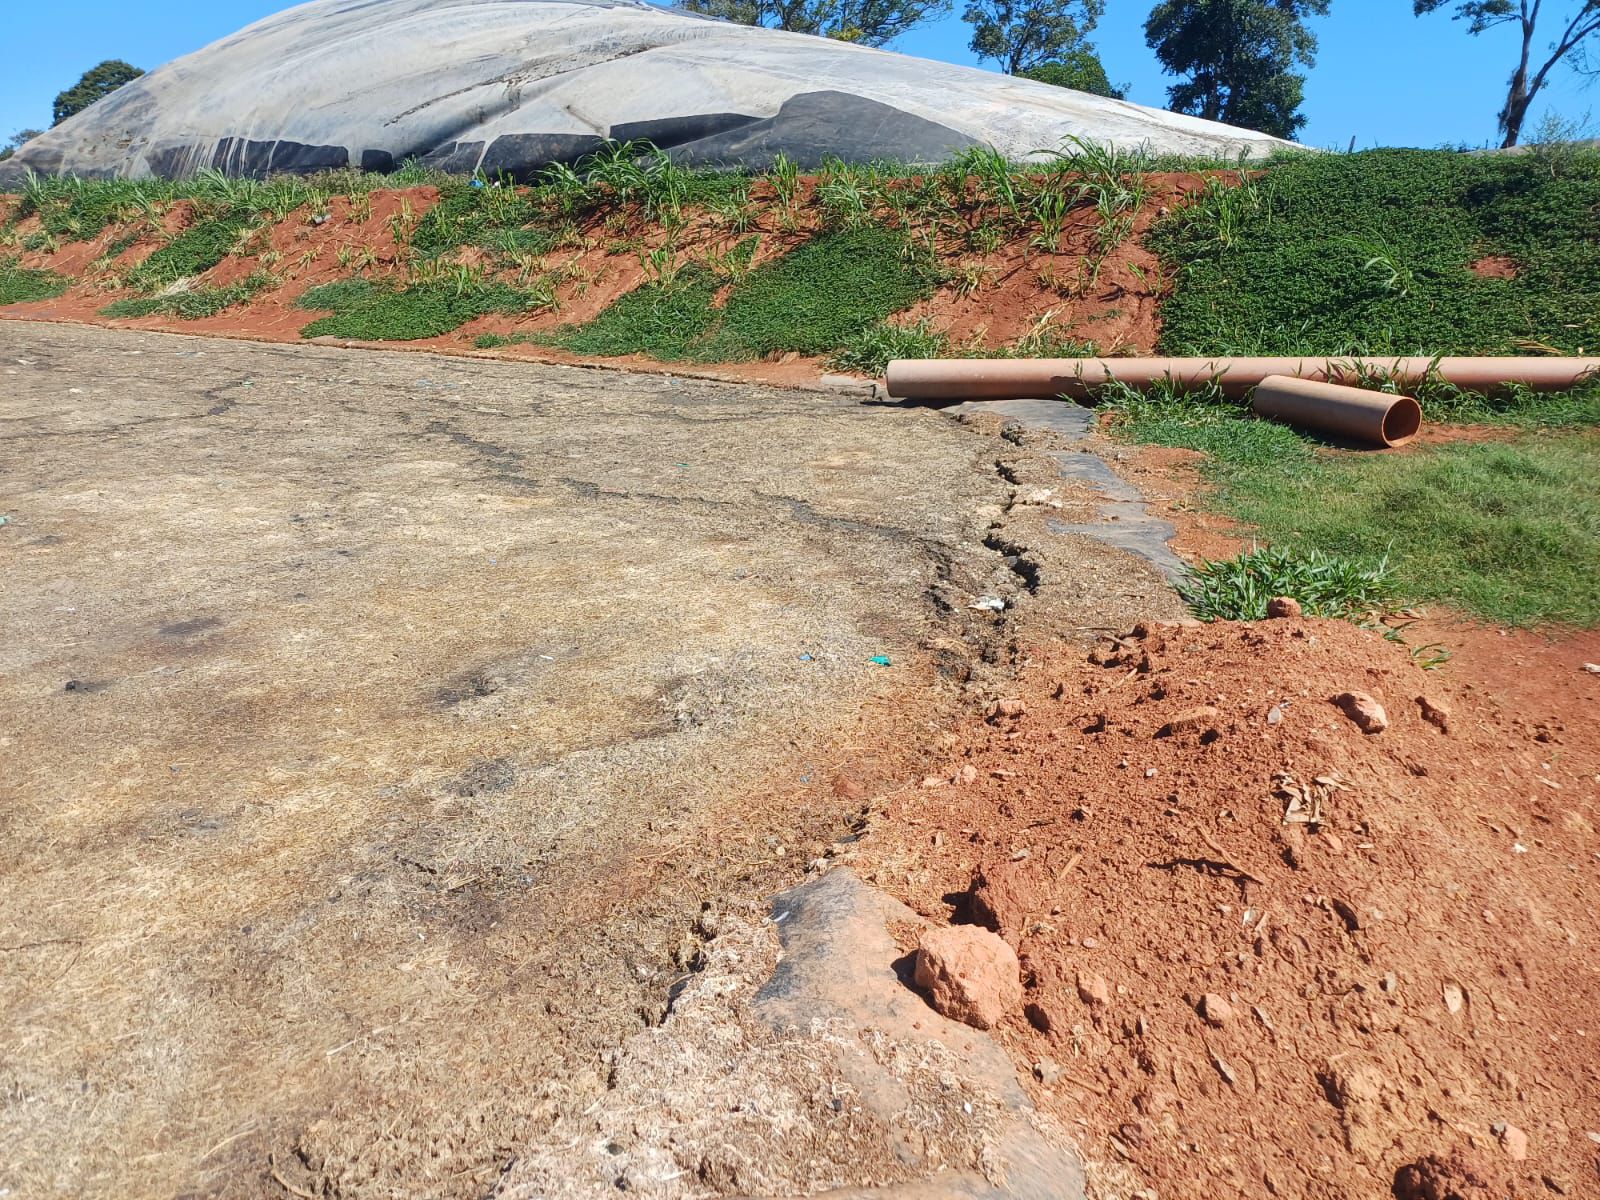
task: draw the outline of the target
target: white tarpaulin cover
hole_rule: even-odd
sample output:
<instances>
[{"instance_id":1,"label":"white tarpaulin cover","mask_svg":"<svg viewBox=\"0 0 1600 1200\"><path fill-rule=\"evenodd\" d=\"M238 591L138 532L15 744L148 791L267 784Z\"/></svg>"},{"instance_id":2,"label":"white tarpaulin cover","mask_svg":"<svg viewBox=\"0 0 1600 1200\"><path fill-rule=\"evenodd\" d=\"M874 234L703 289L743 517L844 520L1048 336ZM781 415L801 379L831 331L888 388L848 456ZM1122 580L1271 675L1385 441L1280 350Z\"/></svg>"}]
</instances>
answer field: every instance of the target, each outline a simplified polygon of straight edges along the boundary
<instances>
[{"instance_id":1,"label":"white tarpaulin cover","mask_svg":"<svg viewBox=\"0 0 1600 1200\"><path fill-rule=\"evenodd\" d=\"M1019 159L1074 134L1098 142L1177 153L1264 152L1281 143L1262 134L1033 82L805 35L736 25L624 0L317 0L273 16L145 75L26 145L0 168L0 183L32 171L100 176L184 176L206 166L248 175L349 166L385 171L410 158L454 172L506 172L522 180L546 162L575 160L605 139L648 138L683 163L765 167L780 150L807 168L828 157L935 162L970 145L987 143Z\"/></svg>"}]
</instances>

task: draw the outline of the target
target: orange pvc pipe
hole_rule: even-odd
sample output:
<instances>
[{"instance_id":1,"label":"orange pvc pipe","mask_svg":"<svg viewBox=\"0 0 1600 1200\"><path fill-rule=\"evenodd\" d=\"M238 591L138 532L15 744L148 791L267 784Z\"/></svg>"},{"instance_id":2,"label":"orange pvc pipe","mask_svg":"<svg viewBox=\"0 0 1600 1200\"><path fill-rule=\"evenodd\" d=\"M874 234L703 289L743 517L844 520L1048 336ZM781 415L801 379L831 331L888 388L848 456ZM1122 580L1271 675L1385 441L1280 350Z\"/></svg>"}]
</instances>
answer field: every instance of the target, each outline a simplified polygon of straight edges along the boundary
<instances>
[{"instance_id":1,"label":"orange pvc pipe","mask_svg":"<svg viewBox=\"0 0 1600 1200\"><path fill-rule=\"evenodd\" d=\"M940 359L891 361L886 371L886 387L890 396L932 400L1081 397L1114 380L1142 389L1165 379L1185 388L1198 388L1216 380L1227 395L1241 396L1271 375L1355 385L1378 373L1406 388L1435 376L1468 390L1491 392L1516 383L1537 390L1563 390L1600 374L1600 358L1552 357L1218 357L1210 358Z\"/></svg>"},{"instance_id":2,"label":"orange pvc pipe","mask_svg":"<svg viewBox=\"0 0 1600 1200\"><path fill-rule=\"evenodd\" d=\"M1266 377L1255 389L1252 408L1260 415L1356 440L1393 447L1414 439L1420 428L1422 415L1415 398L1367 389L1276 375Z\"/></svg>"}]
</instances>

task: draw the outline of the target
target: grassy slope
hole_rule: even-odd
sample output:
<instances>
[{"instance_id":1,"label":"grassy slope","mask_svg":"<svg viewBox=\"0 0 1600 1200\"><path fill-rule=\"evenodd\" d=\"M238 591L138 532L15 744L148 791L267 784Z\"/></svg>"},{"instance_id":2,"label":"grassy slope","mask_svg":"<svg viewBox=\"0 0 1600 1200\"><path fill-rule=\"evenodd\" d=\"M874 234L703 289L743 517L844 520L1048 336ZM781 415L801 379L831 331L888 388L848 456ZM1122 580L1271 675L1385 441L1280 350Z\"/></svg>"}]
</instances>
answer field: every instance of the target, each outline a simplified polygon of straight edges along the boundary
<instances>
[{"instance_id":1,"label":"grassy slope","mask_svg":"<svg viewBox=\"0 0 1600 1200\"><path fill-rule=\"evenodd\" d=\"M1600 348L1600 242L1595 235L1600 196L1600 155L1590 150L1507 156L1436 151L1374 151L1357 154L1301 156L1282 161L1239 189L1213 193L1191 210L1181 210L1154 232L1152 246L1174 265L1176 290L1163 309L1162 351L1175 354L1378 353L1515 353L1530 340L1567 352ZM1508 256L1520 271L1516 279L1480 278L1469 266L1490 254Z\"/></svg>"},{"instance_id":2,"label":"grassy slope","mask_svg":"<svg viewBox=\"0 0 1600 1200\"><path fill-rule=\"evenodd\" d=\"M1299 157L1282 161L1236 190L1215 189L1154 232L1154 243L1170 265L1176 286L1164 309L1163 351L1174 353L1514 353L1536 347L1591 353L1600 343L1600 245L1595 236L1595 212L1600 209L1600 153L1545 148L1521 157L1399 151ZM1398 455L1339 452L1284 426L1263 422L1218 394L1112 394L1122 433L1135 440L1204 451L1209 505L1252 527L1274 548L1281 581L1348 569L1353 592L1380 573L1391 591L1409 599L1447 602L1486 619L1513 625L1600 625L1600 439L1586 428L1600 422L1600 385L1551 396L1520 391L1489 398L1431 384L1419 393L1431 420L1503 423L1523 430L1514 440L1432 447ZM1256 606L1252 563L1217 574L1216 585L1242 611ZM1516 264L1515 279L1479 277L1468 267L1493 254Z\"/></svg>"}]
</instances>

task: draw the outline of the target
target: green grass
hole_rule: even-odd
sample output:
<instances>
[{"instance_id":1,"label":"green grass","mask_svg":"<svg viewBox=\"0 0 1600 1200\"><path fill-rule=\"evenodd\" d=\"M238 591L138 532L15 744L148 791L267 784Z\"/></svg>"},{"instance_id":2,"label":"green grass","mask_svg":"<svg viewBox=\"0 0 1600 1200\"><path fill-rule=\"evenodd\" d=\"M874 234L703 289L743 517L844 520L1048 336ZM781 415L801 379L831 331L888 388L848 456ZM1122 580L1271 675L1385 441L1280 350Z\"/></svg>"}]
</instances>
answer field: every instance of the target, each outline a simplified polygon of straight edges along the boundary
<instances>
[{"instance_id":1,"label":"green grass","mask_svg":"<svg viewBox=\"0 0 1600 1200\"><path fill-rule=\"evenodd\" d=\"M137 288L148 291L165 287L181 279L194 277L214 266L230 253L243 233L255 220L254 213L244 209L228 209L217 215L202 218L153 253L129 273L129 281Z\"/></svg>"},{"instance_id":2,"label":"green grass","mask_svg":"<svg viewBox=\"0 0 1600 1200\"><path fill-rule=\"evenodd\" d=\"M600 357L645 354L664 362L703 358L709 354L727 359L749 356L726 344L717 352L710 351L704 343L717 318L711 304L719 285L718 278L704 267L694 266L682 269L672 283L649 282L618 298L592 321L580 326L563 328L549 335L549 342L576 353Z\"/></svg>"},{"instance_id":3,"label":"green grass","mask_svg":"<svg viewBox=\"0 0 1600 1200\"><path fill-rule=\"evenodd\" d=\"M721 310L711 306L726 279L703 262L677 268L669 278L648 282L623 296L588 323L555 331L548 340L577 353L598 356L645 354L661 360L737 361L790 351L811 355L839 353L864 362L887 347L887 318L932 292L932 266L896 231L870 225L822 233L782 258L759 266L733 286ZM876 330L880 345L876 351L863 342L863 330Z\"/></svg>"},{"instance_id":4,"label":"green grass","mask_svg":"<svg viewBox=\"0 0 1600 1200\"><path fill-rule=\"evenodd\" d=\"M1205 504L1253 528L1275 552L1325 555L1368 571L1386 563L1397 594L1409 600L1447 603L1486 620L1516 626L1555 624L1589 627L1600 624L1600 436L1593 431L1536 426L1534 417L1566 419L1595 401L1542 396L1506 420L1525 427L1516 440L1442 445L1402 453L1334 451L1284 425L1253 418L1244 406L1211 393L1184 397L1159 388L1146 397L1121 388L1107 398L1122 435L1138 442L1195 449L1209 455L1201 471L1210 486Z\"/></svg>"},{"instance_id":5,"label":"green grass","mask_svg":"<svg viewBox=\"0 0 1600 1200\"><path fill-rule=\"evenodd\" d=\"M541 306L545 299L500 283L437 281L415 283L403 289L363 280L346 280L309 290L297 303L301 308L331 308L330 314L313 321L302 329L303 338L329 336L362 340L410 341L443 335L486 313L522 313Z\"/></svg>"},{"instance_id":6,"label":"green grass","mask_svg":"<svg viewBox=\"0 0 1600 1200\"><path fill-rule=\"evenodd\" d=\"M225 287L184 289L161 295L131 297L116 301L100 310L102 315L117 318L133 318L167 314L187 321L208 317L245 302L275 281L266 272L257 272L241 282Z\"/></svg>"},{"instance_id":7,"label":"green grass","mask_svg":"<svg viewBox=\"0 0 1600 1200\"><path fill-rule=\"evenodd\" d=\"M1266 618L1268 601L1286 595L1298 601L1307 615L1358 620L1392 609L1400 599L1386 558L1370 565L1311 549L1297 550L1260 546L1231 560L1201 562L1179 586L1179 592L1197 616L1205 620L1258 620Z\"/></svg>"},{"instance_id":8,"label":"green grass","mask_svg":"<svg viewBox=\"0 0 1600 1200\"><path fill-rule=\"evenodd\" d=\"M472 187L464 180L453 180L440 186L440 198L418 224L411 243L421 255L435 257L467 245L483 248L504 248L508 233L518 248L537 254L549 249L555 239L547 230L524 228L539 218L541 208L525 193L507 188Z\"/></svg>"},{"instance_id":9,"label":"green grass","mask_svg":"<svg viewBox=\"0 0 1600 1200\"><path fill-rule=\"evenodd\" d=\"M1600 348L1600 240L1595 237L1595 213L1600 207L1600 152L1578 149L1555 160L1539 155L1467 155L1456 152L1383 150L1351 154L1300 155L1284 158L1238 188L1209 187L1194 205L1178 209L1153 232L1150 244L1165 260L1176 286L1163 308L1162 352L1175 354L1516 353L1521 342L1535 342L1566 353ZM1507 255L1520 270L1516 279L1479 278L1468 267L1487 255Z\"/></svg>"},{"instance_id":10,"label":"green grass","mask_svg":"<svg viewBox=\"0 0 1600 1200\"><path fill-rule=\"evenodd\" d=\"M0 306L54 298L62 294L73 283L70 278L51 271L20 268L15 258L0 259Z\"/></svg>"},{"instance_id":11,"label":"green grass","mask_svg":"<svg viewBox=\"0 0 1600 1200\"><path fill-rule=\"evenodd\" d=\"M475 348L482 349L492 349L518 345L536 344L536 339L528 335L520 334L506 335L491 333L484 333L476 337L474 341Z\"/></svg>"},{"instance_id":12,"label":"green grass","mask_svg":"<svg viewBox=\"0 0 1600 1200\"><path fill-rule=\"evenodd\" d=\"M844 346L863 329L905 309L933 292L935 280L932 263L900 233L874 224L822 233L782 258L757 268L730 294L723 311L722 327L726 336L756 355L787 351L820 356Z\"/></svg>"},{"instance_id":13,"label":"green grass","mask_svg":"<svg viewBox=\"0 0 1600 1200\"><path fill-rule=\"evenodd\" d=\"M838 347L829 360L836 369L880 376L891 359L940 358L949 352L949 336L932 328L931 322L925 320L909 325L882 320L862 328Z\"/></svg>"}]
</instances>

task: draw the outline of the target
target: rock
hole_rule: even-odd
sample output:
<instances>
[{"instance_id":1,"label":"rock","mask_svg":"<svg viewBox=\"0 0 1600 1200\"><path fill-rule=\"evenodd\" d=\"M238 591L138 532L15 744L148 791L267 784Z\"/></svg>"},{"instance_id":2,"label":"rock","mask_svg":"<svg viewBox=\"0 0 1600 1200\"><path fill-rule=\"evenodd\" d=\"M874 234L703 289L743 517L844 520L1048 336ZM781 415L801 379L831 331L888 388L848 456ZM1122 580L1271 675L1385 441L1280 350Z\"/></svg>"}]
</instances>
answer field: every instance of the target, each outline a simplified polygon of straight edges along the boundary
<instances>
[{"instance_id":1,"label":"rock","mask_svg":"<svg viewBox=\"0 0 1600 1200\"><path fill-rule=\"evenodd\" d=\"M1102 975L1079 972L1076 981L1076 990L1081 1001L1087 1005L1104 1007L1110 1000L1110 991L1108 983Z\"/></svg>"},{"instance_id":2,"label":"rock","mask_svg":"<svg viewBox=\"0 0 1600 1200\"><path fill-rule=\"evenodd\" d=\"M1366 734L1381 734L1388 726L1388 719L1384 708L1370 695L1360 692L1343 692L1332 697L1330 701Z\"/></svg>"},{"instance_id":3,"label":"rock","mask_svg":"<svg viewBox=\"0 0 1600 1200\"><path fill-rule=\"evenodd\" d=\"M842 799L856 801L866 799L866 789L859 780L844 774L839 774L832 780L832 789L835 795Z\"/></svg>"},{"instance_id":4,"label":"rock","mask_svg":"<svg viewBox=\"0 0 1600 1200\"><path fill-rule=\"evenodd\" d=\"M1218 710L1214 706L1204 705L1184 710L1173 717L1157 732L1156 737L1169 737L1180 733L1205 730L1211 727L1218 716Z\"/></svg>"},{"instance_id":5,"label":"rock","mask_svg":"<svg viewBox=\"0 0 1600 1200\"><path fill-rule=\"evenodd\" d=\"M1525 1161L1528 1155L1529 1142L1528 1135L1518 1127L1508 1124L1501 1124L1497 1132L1497 1136L1502 1148L1510 1159L1517 1162Z\"/></svg>"},{"instance_id":6,"label":"rock","mask_svg":"<svg viewBox=\"0 0 1600 1200\"><path fill-rule=\"evenodd\" d=\"M1035 906L1035 893L1029 883L1030 869L1024 860L991 863L982 867L973 878L968 894L970 898L966 912L960 917L997 932L1014 947L1018 945L1028 916Z\"/></svg>"},{"instance_id":7,"label":"rock","mask_svg":"<svg viewBox=\"0 0 1600 1200\"><path fill-rule=\"evenodd\" d=\"M1600 675L1600 664L1587 662L1583 664L1583 670L1590 674Z\"/></svg>"},{"instance_id":8,"label":"rock","mask_svg":"<svg viewBox=\"0 0 1600 1200\"><path fill-rule=\"evenodd\" d=\"M976 767L971 762L962 765L956 774L956 782L962 785L968 785L976 781L978 774Z\"/></svg>"},{"instance_id":9,"label":"rock","mask_svg":"<svg viewBox=\"0 0 1600 1200\"><path fill-rule=\"evenodd\" d=\"M1027 712L1025 703L1021 698L1009 697L997 700L991 707L989 715L991 719L1005 718L1019 718Z\"/></svg>"},{"instance_id":10,"label":"rock","mask_svg":"<svg viewBox=\"0 0 1600 1200\"><path fill-rule=\"evenodd\" d=\"M1563 1196L1572 1194L1571 1183L1564 1177L1554 1175L1549 1173L1541 1174L1541 1180L1545 1187L1554 1194Z\"/></svg>"},{"instance_id":11,"label":"rock","mask_svg":"<svg viewBox=\"0 0 1600 1200\"><path fill-rule=\"evenodd\" d=\"M1234 1018L1234 1009L1226 999L1216 993L1206 993L1197 1007L1198 1014L1211 1026L1220 1028Z\"/></svg>"},{"instance_id":12,"label":"rock","mask_svg":"<svg viewBox=\"0 0 1600 1200\"><path fill-rule=\"evenodd\" d=\"M926 992L934 1008L944 1016L983 1029L991 1029L1007 1015L1021 1006L1023 996L1018 959L1010 946L996 934L975 926L953 926L930 929L920 937L914 969L915 983Z\"/></svg>"},{"instance_id":13,"label":"rock","mask_svg":"<svg viewBox=\"0 0 1600 1200\"><path fill-rule=\"evenodd\" d=\"M1062 1075L1062 1068L1051 1059L1043 1058L1034 1064L1033 1073L1040 1083L1047 1087L1055 1085L1060 1079Z\"/></svg>"},{"instance_id":14,"label":"rock","mask_svg":"<svg viewBox=\"0 0 1600 1200\"><path fill-rule=\"evenodd\" d=\"M1448 733L1450 721L1450 710L1443 702L1426 695L1420 695L1415 698L1424 720L1438 728L1441 732Z\"/></svg>"},{"instance_id":15,"label":"rock","mask_svg":"<svg viewBox=\"0 0 1600 1200\"><path fill-rule=\"evenodd\" d=\"M1270 599L1266 608L1266 616L1271 619L1299 618L1303 615L1300 603L1291 597L1283 596Z\"/></svg>"}]
</instances>

